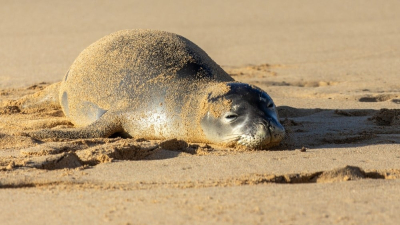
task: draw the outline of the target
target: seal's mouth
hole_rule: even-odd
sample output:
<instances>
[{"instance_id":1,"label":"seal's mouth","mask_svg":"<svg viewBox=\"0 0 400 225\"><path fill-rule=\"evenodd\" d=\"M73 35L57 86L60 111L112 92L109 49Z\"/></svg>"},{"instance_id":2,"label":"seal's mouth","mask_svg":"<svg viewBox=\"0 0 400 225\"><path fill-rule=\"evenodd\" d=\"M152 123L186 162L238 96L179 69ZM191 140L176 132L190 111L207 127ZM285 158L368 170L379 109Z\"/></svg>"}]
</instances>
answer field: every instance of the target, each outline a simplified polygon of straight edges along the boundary
<instances>
[{"instance_id":1,"label":"seal's mouth","mask_svg":"<svg viewBox=\"0 0 400 225\"><path fill-rule=\"evenodd\" d=\"M269 128L268 130L268 125L264 123L256 123L258 124L253 124L253 126L248 130L250 131L239 136L239 139L237 140L237 144L240 145L252 148L257 148L260 146L267 144L271 141L271 132Z\"/></svg>"},{"instance_id":2,"label":"seal's mouth","mask_svg":"<svg viewBox=\"0 0 400 225\"><path fill-rule=\"evenodd\" d=\"M255 124L251 128L249 133L243 134L238 136L236 140L236 145L244 146L247 147L255 149L265 149L278 145L283 138L283 137L278 131L278 134L276 133L277 129L267 121L263 121L263 122Z\"/></svg>"}]
</instances>

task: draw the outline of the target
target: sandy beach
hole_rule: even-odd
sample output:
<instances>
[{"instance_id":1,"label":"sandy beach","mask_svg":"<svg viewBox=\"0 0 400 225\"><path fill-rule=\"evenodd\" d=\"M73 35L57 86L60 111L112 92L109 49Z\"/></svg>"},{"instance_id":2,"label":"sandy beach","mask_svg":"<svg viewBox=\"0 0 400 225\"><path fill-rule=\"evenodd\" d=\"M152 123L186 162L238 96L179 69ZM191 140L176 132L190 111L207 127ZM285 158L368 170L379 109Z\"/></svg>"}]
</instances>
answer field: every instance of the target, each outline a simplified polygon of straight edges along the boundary
<instances>
[{"instance_id":1,"label":"sandy beach","mask_svg":"<svg viewBox=\"0 0 400 225\"><path fill-rule=\"evenodd\" d=\"M400 217L400 121L400 1L260 1L156 1L136 2L124 0L118 1L78 1L58 2L43 0L39 1L2 1L0 9L0 200L0 224L398 224ZM59 107L46 106L33 110L16 107L13 103L24 96L33 94L62 79L72 63L82 50L102 37L118 30L143 28L168 31L184 36L199 46L235 80L255 85L266 91L274 100L287 135L280 145L267 150L243 150L199 143L182 144L177 140L150 140L114 138L64 139L53 138L40 140L25 136L22 132L50 128L63 129L74 127Z\"/></svg>"}]
</instances>

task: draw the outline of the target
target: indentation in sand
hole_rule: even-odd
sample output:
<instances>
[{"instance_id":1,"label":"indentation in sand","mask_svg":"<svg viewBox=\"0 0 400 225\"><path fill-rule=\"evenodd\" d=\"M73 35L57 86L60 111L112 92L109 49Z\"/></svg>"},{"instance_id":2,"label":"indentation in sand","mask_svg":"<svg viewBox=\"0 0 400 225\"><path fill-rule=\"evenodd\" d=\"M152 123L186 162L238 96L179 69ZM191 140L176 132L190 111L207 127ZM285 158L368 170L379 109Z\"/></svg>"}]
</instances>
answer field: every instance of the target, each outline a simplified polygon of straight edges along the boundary
<instances>
[{"instance_id":1,"label":"indentation in sand","mask_svg":"<svg viewBox=\"0 0 400 225\"><path fill-rule=\"evenodd\" d=\"M229 75L240 81L245 79L248 80L254 80L254 78L258 78L254 82L269 86L284 86L307 87L318 87L333 86L339 84L339 82L322 80L314 81L306 80L308 81L275 81L270 79L279 75L274 69L280 68L284 68L284 65L278 65L262 64L260 65L252 65L240 67L225 67L225 68Z\"/></svg>"},{"instance_id":2,"label":"indentation in sand","mask_svg":"<svg viewBox=\"0 0 400 225\"><path fill-rule=\"evenodd\" d=\"M278 68L282 66L280 65L260 64L262 65L249 65L242 67L225 67L226 72L230 75L236 79L240 79L244 76L250 78L263 78L277 76L277 73L271 70L273 68Z\"/></svg>"},{"instance_id":3,"label":"indentation in sand","mask_svg":"<svg viewBox=\"0 0 400 225\"><path fill-rule=\"evenodd\" d=\"M274 86L286 86L305 87L320 87L337 85L338 83L339 82L329 81L302 81L288 82L284 81L280 82L270 81L263 81L259 83L261 83L265 85Z\"/></svg>"},{"instance_id":4,"label":"indentation in sand","mask_svg":"<svg viewBox=\"0 0 400 225\"><path fill-rule=\"evenodd\" d=\"M399 97L398 95L394 94L379 94L375 95L369 95L361 97L359 99L360 102L379 102L386 101Z\"/></svg>"}]
</instances>

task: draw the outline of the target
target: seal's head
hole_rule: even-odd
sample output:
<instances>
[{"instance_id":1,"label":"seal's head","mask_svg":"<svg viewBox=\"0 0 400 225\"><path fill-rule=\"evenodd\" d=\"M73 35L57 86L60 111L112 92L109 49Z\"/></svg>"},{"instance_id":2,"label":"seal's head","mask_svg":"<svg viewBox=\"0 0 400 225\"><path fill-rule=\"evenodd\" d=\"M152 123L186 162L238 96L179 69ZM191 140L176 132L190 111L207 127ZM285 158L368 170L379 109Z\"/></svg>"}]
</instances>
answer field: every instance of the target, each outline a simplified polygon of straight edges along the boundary
<instances>
[{"instance_id":1,"label":"seal's head","mask_svg":"<svg viewBox=\"0 0 400 225\"><path fill-rule=\"evenodd\" d=\"M248 84L234 82L224 83L227 86L226 91L221 91L217 94L210 92L205 100L204 114L201 118L200 123L205 136L209 140L214 143L223 144L230 146L239 145L245 146L251 148L256 148L261 149L270 147L278 144L284 138L285 132L284 127L280 124L275 104L267 93L256 87Z\"/></svg>"}]
</instances>

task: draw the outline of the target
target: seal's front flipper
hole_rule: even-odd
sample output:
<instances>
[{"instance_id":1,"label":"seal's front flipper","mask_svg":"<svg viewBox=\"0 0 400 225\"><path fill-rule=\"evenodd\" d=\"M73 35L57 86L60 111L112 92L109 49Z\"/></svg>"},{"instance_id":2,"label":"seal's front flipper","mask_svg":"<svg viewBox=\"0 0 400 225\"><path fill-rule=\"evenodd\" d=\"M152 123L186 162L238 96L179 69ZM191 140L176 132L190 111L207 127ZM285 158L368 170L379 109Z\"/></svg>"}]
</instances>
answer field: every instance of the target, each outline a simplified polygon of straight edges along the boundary
<instances>
[{"instance_id":1,"label":"seal's front flipper","mask_svg":"<svg viewBox=\"0 0 400 225\"><path fill-rule=\"evenodd\" d=\"M21 110L25 109L42 108L54 107L58 108L60 107L59 98L59 90L61 83L62 82L58 82L51 85L40 91L30 95L25 96L18 100L16 100L15 104L19 106Z\"/></svg>"},{"instance_id":2,"label":"seal's front flipper","mask_svg":"<svg viewBox=\"0 0 400 225\"><path fill-rule=\"evenodd\" d=\"M29 136L36 139L57 138L75 139L86 138L105 138L110 136L116 133L123 132L123 129L121 125L120 118L110 113L103 114L103 116L93 123L85 127L78 128L62 129L46 129L24 133L23 135Z\"/></svg>"}]
</instances>

